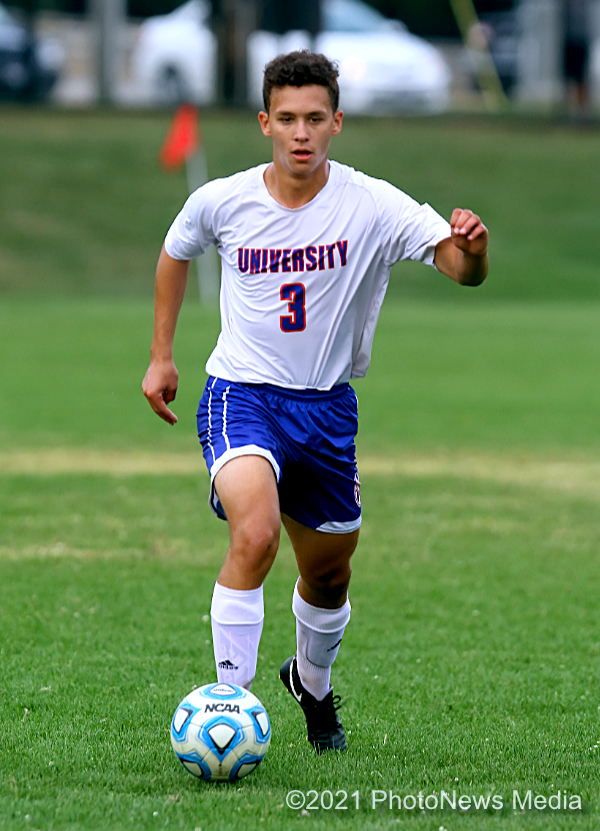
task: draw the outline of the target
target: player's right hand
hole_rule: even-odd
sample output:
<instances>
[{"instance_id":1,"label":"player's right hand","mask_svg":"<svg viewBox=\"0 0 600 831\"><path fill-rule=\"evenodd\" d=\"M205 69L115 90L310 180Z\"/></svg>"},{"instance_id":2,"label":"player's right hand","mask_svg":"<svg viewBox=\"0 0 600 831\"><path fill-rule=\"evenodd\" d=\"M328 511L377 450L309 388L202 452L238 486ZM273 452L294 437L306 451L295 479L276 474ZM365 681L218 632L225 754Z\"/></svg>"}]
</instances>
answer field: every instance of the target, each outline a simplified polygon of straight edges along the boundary
<instances>
[{"instance_id":1,"label":"player's right hand","mask_svg":"<svg viewBox=\"0 0 600 831\"><path fill-rule=\"evenodd\" d=\"M166 405L175 399L178 385L178 371L173 361L160 362L152 360L142 383L142 390L154 412L169 424L174 425L178 420L176 415Z\"/></svg>"}]
</instances>

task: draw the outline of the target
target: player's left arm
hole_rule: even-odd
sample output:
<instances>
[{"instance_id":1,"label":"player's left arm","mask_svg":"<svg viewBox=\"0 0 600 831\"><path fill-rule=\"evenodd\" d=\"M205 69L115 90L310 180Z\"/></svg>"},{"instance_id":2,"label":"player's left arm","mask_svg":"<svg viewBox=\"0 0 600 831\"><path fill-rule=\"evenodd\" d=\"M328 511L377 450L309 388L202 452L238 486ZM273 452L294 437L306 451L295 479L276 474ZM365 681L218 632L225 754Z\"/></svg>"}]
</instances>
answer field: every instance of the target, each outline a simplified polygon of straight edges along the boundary
<instances>
[{"instance_id":1,"label":"player's left arm","mask_svg":"<svg viewBox=\"0 0 600 831\"><path fill-rule=\"evenodd\" d=\"M434 264L442 272L460 284L470 286L477 286L481 284L487 275L489 266L488 259L488 231L476 214L469 210L457 208L453 211L450 223L451 227L451 237L443 240L437 244L435 249Z\"/></svg>"}]
</instances>

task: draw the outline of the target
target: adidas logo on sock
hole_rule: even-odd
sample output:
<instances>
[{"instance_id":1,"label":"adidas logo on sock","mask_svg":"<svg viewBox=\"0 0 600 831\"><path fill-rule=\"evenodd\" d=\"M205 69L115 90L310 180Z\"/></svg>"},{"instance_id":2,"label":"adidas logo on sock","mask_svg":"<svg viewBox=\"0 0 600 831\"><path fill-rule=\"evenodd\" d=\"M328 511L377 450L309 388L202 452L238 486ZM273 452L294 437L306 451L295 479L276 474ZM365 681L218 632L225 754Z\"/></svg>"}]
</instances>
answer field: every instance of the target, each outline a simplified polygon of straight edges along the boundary
<instances>
[{"instance_id":1,"label":"adidas logo on sock","mask_svg":"<svg viewBox=\"0 0 600 831\"><path fill-rule=\"evenodd\" d=\"M218 668L228 670L237 670L238 666L234 665L230 660L227 659L218 663Z\"/></svg>"}]
</instances>

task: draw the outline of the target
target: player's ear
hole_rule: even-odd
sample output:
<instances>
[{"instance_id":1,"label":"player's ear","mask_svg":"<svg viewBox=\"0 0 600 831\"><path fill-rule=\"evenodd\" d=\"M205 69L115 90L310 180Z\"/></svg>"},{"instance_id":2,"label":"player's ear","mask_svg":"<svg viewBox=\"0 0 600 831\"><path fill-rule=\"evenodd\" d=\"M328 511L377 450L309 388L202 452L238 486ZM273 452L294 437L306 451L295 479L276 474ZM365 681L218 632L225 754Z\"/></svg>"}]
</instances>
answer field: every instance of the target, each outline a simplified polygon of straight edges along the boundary
<instances>
[{"instance_id":1,"label":"player's ear","mask_svg":"<svg viewBox=\"0 0 600 831\"><path fill-rule=\"evenodd\" d=\"M334 113L334 125L332 135L337 135L341 132L343 119L343 111L339 110Z\"/></svg>"},{"instance_id":2,"label":"player's ear","mask_svg":"<svg viewBox=\"0 0 600 831\"><path fill-rule=\"evenodd\" d=\"M264 111L260 111L258 115L258 119L263 133L265 136L270 137L271 135L269 119L268 113Z\"/></svg>"}]
</instances>

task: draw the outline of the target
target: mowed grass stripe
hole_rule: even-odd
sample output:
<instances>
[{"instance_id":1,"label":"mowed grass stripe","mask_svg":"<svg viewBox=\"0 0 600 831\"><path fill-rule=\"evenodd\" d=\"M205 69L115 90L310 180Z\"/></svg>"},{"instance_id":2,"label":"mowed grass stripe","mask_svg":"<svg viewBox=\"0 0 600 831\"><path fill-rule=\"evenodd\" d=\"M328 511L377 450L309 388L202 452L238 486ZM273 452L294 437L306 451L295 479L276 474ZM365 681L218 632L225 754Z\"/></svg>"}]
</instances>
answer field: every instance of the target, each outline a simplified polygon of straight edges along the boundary
<instances>
[{"instance_id":1,"label":"mowed grass stripe","mask_svg":"<svg viewBox=\"0 0 600 831\"><path fill-rule=\"evenodd\" d=\"M374 455L359 456L359 468L361 475L372 477L447 477L521 486L540 487L600 500L600 460L585 460L572 458L546 459L533 456L500 455L452 452L436 454L417 454L411 453L381 457ZM55 448L50 449L18 450L0 453L0 475L34 475L47 476L77 474L89 474L123 476L208 475L199 453L155 453L140 451L127 452L86 448Z\"/></svg>"},{"instance_id":2,"label":"mowed grass stripe","mask_svg":"<svg viewBox=\"0 0 600 831\"><path fill-rule=\"evenodd\" d=\"M88 448L53 448L49 449L17 450L0 453L0 475L46 475L77 474L105 474L121 476L134 475L178 475L206 473L201 453L155 453L140 451L128 451L100 450Z\"/></svg>"}]
</instances>

